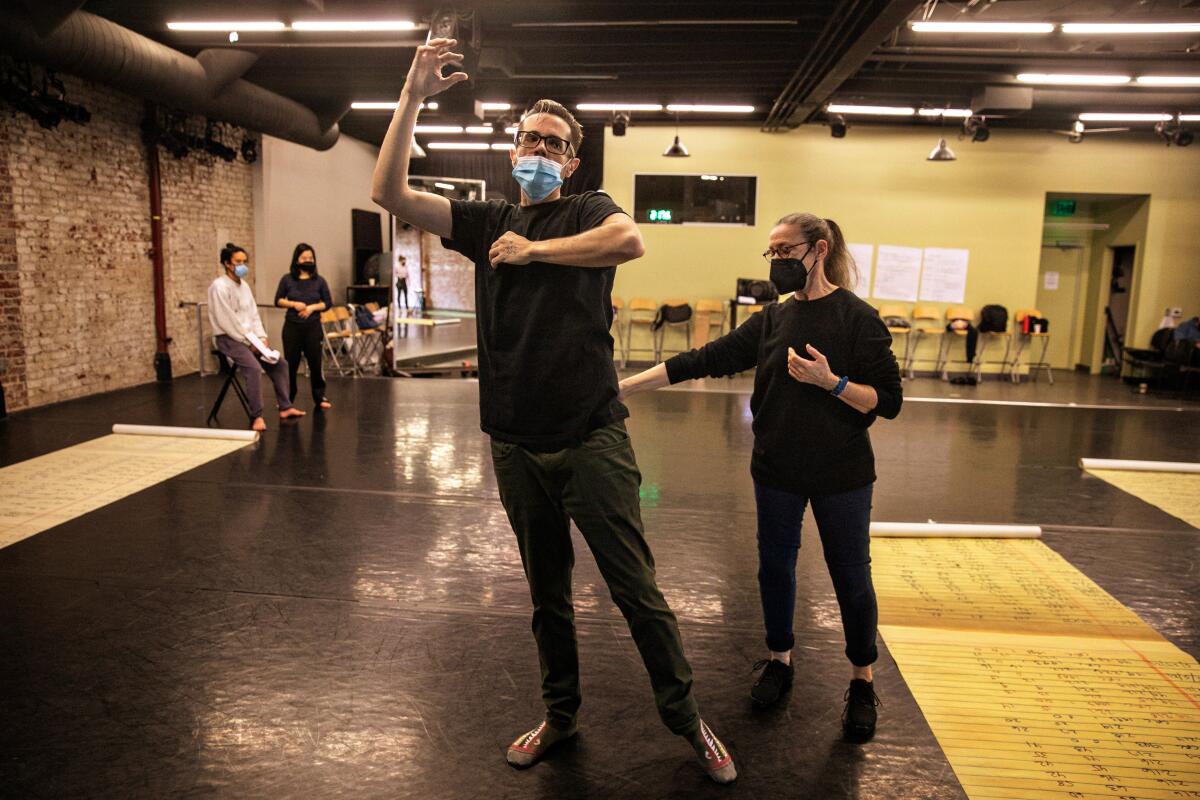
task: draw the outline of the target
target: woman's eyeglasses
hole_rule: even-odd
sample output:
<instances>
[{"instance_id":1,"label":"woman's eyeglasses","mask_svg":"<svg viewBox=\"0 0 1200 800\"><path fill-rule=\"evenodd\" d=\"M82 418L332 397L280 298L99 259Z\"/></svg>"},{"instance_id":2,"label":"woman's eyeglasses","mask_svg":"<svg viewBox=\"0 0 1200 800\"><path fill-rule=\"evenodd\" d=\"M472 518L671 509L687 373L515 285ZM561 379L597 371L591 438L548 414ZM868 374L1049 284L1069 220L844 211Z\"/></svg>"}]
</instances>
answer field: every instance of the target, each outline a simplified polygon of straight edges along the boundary
<instances>
[{"instance_id":1,"label":"woman's eyeglasses","mask_svg":"<svg viewBox=\"0 0 1200 800\"><path fill-rule=\"evenodd\" d=\"M778 248L770 248L763 252L762 256L765 260L770 261L775 258L785 259L790 258L795 249L810 243L806 242L800 242L788 245L784 245Z\"/></svg>"}]
</instances>

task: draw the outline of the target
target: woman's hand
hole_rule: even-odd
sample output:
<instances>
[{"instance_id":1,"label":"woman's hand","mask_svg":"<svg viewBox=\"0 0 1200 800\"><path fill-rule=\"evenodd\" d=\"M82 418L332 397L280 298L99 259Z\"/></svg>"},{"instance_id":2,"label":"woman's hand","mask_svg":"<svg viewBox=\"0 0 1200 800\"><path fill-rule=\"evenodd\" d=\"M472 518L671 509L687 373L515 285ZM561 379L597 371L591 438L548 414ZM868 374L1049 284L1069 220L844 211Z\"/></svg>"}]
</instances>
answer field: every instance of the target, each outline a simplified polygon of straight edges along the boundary
<instances>
[{"instance_id":1,"label":"woman's hand","mask_svg":"<svg viewBox=\"0 0 1200 800\"><path fill-rule=\"evenodd\" d=\"M619 382L619 388L618 401L625 402L632 393L632 386L630 378L626 378Z\"/></svg>"},{"instance_id":2,"label":"woman's hand","mask_svg":"<svg viewBox=\"0 0 1200 800\"><path fill-rule=\"evenodd\" d=\"M305 305L302 302L297 309L299 317L305 319L309 318L313 312L313 307Z\"/></svg>"},{"instance_id":3,"label":"woman's hand","mask_svg":"<svg viewBox=\"0 0 1200 800\"><path fill-rule=\"evenodd\" d=\"M839 378L833 374L829 367L826 357L810 344L805 347L806 351L814 357L810 360L799 356L792 348L788 347L788 371L790 376L799 382L817 386L828 391L834 389L838 383Z\"/></svg>"}]
</instances>

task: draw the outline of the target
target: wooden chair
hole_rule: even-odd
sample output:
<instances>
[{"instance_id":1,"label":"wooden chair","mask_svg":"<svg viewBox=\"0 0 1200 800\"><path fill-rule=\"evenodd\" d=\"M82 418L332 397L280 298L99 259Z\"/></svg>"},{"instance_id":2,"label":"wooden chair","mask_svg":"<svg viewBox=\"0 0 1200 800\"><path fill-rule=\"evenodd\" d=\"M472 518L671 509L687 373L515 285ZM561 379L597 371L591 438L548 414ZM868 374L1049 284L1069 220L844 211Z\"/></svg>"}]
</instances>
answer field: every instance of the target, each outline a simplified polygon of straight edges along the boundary
<instances>
[{"instance_id":1,"label":"wooden chair","mask_svg":"<svg viewBox=\"0 0 1200 800\"><path fill-rule=\"evenodd\" d=\"M1023 322L1028 317L1044 317L1038 309L1029 309L1016 309L1014 316L1015 320L1014 335L1016 339L1015 352L1012 359L1011 370L1011 378L1014 383L1020 383L1019 367L1022 354L1028 349L1031 354L1037 342L1041 342L1041 348L1036 360L1028 361L1029 373L1031 378L1035 383L1037 379L1037 370L1041 369L1045 370L1049 382L1052 386L1054 382L1051 365L1046 361L1046 354L1050 340L1050 331L1044 331L1023 333Z\"/></svg>"}]
</instances>

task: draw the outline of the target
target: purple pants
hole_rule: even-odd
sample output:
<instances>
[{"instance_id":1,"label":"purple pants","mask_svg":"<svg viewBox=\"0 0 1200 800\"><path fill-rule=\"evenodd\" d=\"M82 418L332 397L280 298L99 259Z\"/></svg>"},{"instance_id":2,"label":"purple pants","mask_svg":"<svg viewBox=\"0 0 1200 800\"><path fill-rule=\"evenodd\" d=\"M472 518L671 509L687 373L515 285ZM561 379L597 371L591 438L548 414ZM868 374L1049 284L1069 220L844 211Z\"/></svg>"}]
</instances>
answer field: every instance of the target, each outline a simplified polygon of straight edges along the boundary
<instances>
[{"instance_id":1,"label":"purple pants","mask_svg":"<svg viewBox=\"0 0 1200 800\"><path fill-rule=\"evenodd\" d=\"M218 349L238 366L245 384L246 391L250 405L250 413L253 418L261 417L263 412L261 381L261 370L265 370L272 381L279 410L284 411L292 407L290 398L290 384L286 359L281 356L280 360L273 365L259 359L256 352L252 348L225 335L217 335L216 342Z\"/></svg>"}]
</instances>

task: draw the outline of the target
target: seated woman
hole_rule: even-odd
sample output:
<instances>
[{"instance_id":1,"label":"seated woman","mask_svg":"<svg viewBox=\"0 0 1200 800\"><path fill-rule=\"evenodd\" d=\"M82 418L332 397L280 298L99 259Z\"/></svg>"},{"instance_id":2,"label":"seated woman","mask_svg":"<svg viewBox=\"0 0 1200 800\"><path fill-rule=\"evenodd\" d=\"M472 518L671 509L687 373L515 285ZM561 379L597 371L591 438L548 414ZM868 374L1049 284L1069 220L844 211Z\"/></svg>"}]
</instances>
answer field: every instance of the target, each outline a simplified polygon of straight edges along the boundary
<instances>
[{"instance_id":1,"label":"seated woman","mask_svg":"<svg viewBox=\"0 0 1200 800\"><path fill-rule=\"evenodd\" d=\"M901 378L888 331L872 307L851 293L855 267L836 222L799 212L783 217L772 230L764 257L771 262L771 280L781 294L794 293L790 299L766 307L728 335L620 382L621 397L690 379L732 375L757 366L751 406L755 441L751 465L758 513L759 584L769 656L754 667L763 671L750 691L755 706L771 707L792 684L793 617L796 585L795 572L804 509L810 500L839 605L852 679L844 698L843 729L848 740L863 741L874 735L878 699L874 691L871 665L876 659L877 605L870 572L869 531L872 490L876 477L868 429L877 416L896 418L901 406Z\"/></svg>"},{"instance_id":2,"label":"seated woman","mask_svg":"<svg viewBox=\"0 0 1200 800\"><path fill-rule=\"evenodd\" d=\"M318 409L326 410L332 407L325 394L325 382L322 371L322 344L323 336L319 314L333 305L326 280L318 274L314 248L302 242L295 247L289 271L280 280L275 297L276 306L288 309L282 331L285 358L289 366L290 384L290 399L294 401L297 391L297 374L301 353L308 363L313 399Z\"/></svg>"}]
</instances>

